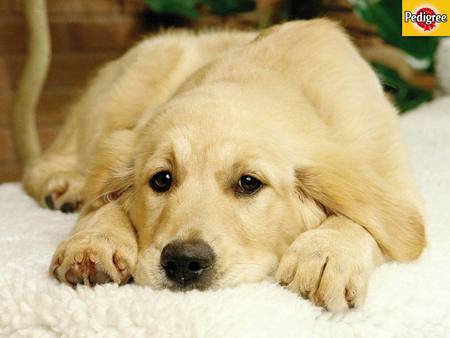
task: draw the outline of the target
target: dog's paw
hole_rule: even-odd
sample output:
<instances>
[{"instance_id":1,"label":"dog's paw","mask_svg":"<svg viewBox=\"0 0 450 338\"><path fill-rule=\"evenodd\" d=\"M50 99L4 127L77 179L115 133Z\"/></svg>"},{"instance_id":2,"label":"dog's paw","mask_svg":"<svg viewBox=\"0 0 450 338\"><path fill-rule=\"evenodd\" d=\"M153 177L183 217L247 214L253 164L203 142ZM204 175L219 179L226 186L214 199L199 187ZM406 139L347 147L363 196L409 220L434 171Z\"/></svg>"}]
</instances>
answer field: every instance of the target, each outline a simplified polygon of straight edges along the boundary
<instances>
[{"instance_id":1,"label":"dog's paw","mask_svg":"<svg viewBox=\"0 0 450 338\"><path fill-rule=\"evenodd\" d=\"M67 213L74 212L80 209L83 203L83 190L85 181L85 177L76 171L65 171L63 172L58 172L51 175L44 185L41 192L41 204L51 209L61 210L62 212Z\"/></svg>"},{"instance_id":2,"label":"dog's paw","mask_svg":"<svg viewBox=\"0 0 450 338\"><path fill-rule=\"evenodd\" d=\"M305 298L309 299L316 305L325 307L328 311L339 312L361 305L365 298L367 290L369 277L375 266L371 251L372 247L355 244L353 239L347 236L343 236L338 230L328 229L316 229L301 234L294 242L282 258L276 274L277 282Z\"/></svg>"},{"instance_id":3,"label":"dog's paw","mask_svg":"<svg viewBox=\"0 0 450 338\"><path fill-rule=\"evenodd\" d=\"M131 247L125 243L119 238L95 231L88 230L84 230L72 236L60 244L53 256L49 271L51 275L60 281L71 285L82 284L90 286L97 284L112 282L120 284L126 283L129 279L135 268L137 257L137 247Z\"/></svg>"}]
</instances>

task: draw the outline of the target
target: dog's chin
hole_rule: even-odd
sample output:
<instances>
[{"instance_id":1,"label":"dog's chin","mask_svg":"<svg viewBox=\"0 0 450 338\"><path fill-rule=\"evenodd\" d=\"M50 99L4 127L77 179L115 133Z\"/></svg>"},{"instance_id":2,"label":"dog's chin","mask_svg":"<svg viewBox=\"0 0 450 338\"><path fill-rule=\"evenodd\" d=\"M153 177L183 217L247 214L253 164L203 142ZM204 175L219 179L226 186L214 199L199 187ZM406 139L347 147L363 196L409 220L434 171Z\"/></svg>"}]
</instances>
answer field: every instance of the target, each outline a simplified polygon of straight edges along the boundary
<instances>
[{"instance_id":1,"label":"dog's chin","mask_svg":"<svg viewBox=\"0 0 450 338\"><path fill-rule=\"evenodd\" d=\"M202 291L218 289L212 284L202 282L198 282L185 284L180 284L172 282L168 280L164 282L160 289L167 289L174 292L185 292L193 290L197 290Z\"/></svg>"},{"instance_id":2,"label":"dog's chin","mask_svg":"<svg viewBox=\"0 0 450 338\"><path fill-rule=\"evenodd\" d=\"M166 289L175 292L185 292L193 290L197 290L202 291L218 289L219 287L216 279L212 276L210 280L205 280L207 279L192 282L180 283L175 282L167 278L163 270L155 269L154 273L147 270L145 274L141 273L137 273L134 278L134 282L142 286L146 286L156 290L162 290Z\"/></svg>"},{"instance_id":3,"label":"dog's chin","mask_svg":"<svg viewBox=\"0 0 450 338\"><path fill-rule=\"evenodd\" d=\"M203 291L224 289L236 287L243 284L248 284L274 280L273 273L266 273L261 270L257 272L253 270L251 274L242 275L238 277L235 273L224 274L222 278L218 279L215 279L211 282L200 281L183 284L177 283L174 282L165 277L164 273L162 273L156 278L143 280L135 277L134 280L137 284L149 287L155 290L169 290L175 292L186 292L194 290Z\"/></svg>"},{"instance_id":4,"label":"dog's chin","mask_svg":"<svg viewBox=\"0 0 450 338\"><path fill-rule=\"evenodd\" d=\"M149 287L156 290L169 290L175 292L187 292L193 290L203 291L223 289L238 286L242 284L255 283L273 279L273 273L272 269L262 269L253 267L250 271L242 271L238 273L235 269L231 269L228 271L221 274L217 273L207 279L182 284L174 282L165 276L164 271L160 271L156 268L154 272L146 271L146 278L142 278L143 274L136 274L134 281L140 285Z\"/></svg>"},{"instance_id":5,"label":"dog's chin","mask_svg":"<svg viewBox=\"0 0 450 338\"><path fill-rule=\"evenodd\" d=\"M178 292L183 292L193 290L198 290L202 291L209 290L214 290L238 286L242 284L262 282L268 280L272 280L279 262L276 255L266 254L259 256L257 260L252 259L247 261L234 262L226 266L219 260L218 265L197 281L183 284L177 283L169 279L161 267L159 262L160 254L156 249L148 248L138 261L137 267L134 276L134 280L137 284L159 290L166 289Z\"/></svg>"}]
</instances>

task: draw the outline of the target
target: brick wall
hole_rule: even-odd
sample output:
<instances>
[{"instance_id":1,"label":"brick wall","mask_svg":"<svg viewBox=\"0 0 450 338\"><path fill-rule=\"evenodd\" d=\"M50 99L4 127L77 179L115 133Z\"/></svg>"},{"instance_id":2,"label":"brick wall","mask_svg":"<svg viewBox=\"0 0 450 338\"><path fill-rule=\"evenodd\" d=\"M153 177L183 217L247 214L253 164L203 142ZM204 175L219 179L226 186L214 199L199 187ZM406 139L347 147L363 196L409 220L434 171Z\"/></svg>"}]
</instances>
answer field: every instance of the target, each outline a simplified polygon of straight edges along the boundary
<instances>
[{"instance_id":1,"label":"brick wall","mask_svg":"<svg viewBox=\"0 0 450 338\"><path fill-rule=\"evenodd\" d=\"M78 94L95 68L100 64L120 54L138 39L149 28L144 14L147 9L142 0L47 0L52 41L52 61L48 77L38 106L37 115L38 128L41 142L44 147L51 142L61 125L67 104ZM22 10L22 1L33 1L31 0L0 0L0 182L12 181L20 179L20 170L15 156L9 127L13 94L23 65L26 43L26 30Z\"/></svg>"}]
</instances>

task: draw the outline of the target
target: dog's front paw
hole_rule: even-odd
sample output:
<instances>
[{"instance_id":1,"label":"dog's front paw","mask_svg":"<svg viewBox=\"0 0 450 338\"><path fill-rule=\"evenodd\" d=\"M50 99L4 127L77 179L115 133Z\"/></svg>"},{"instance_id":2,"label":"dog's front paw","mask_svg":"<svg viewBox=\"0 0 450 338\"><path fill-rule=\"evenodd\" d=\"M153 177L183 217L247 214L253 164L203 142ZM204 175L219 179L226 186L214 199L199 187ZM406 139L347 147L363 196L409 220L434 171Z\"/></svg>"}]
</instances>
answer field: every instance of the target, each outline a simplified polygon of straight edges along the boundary
<instances>
[{"instance_id":1,"label":"dog's front paw","mask_svg":"<svg viewBox=\"0 0 450 338\"><path fill-rule=\"evenodd\" d=\"M314 304L324 307L330 311L337 312L361 305L365 299L369 277L375 266L371 246L355 242L354 238L344 235L340 231L331 229L316 229L301 234L294 242L282 258L276 274L277 281L289 289L305 298L309 298Z\"/></svg>"},{"instance_id":2,"label":"dog's front paw","mask_svg":"<svg viewBox=\"0 0 450 338\"><path fill-rule=\"evenodd\" d=\"M137 247L128 245L122 242L120 238L95 231L90 230L86 230L75 234L60 244L53 257L50 267L50 274L60 281L71 285L82 284L90 286L110 282L114 282L119 284L123 284L127 282L134 270L137 258Z\"/></svg>"},{"instance_id":3,"label":"dog's front paw","mask_svg":"<svg viewBox=\"0 0 450 338\"><path fill-rule=\"evenodd\" d=\"M83 203L83 193L85 178L83 175L75 171L63 171L54 173L44 184L42 188L40 201L43 206L46 206L51 209L58 209L65 213L69 213L74 212L80 209Z\"/></svg>"}]
</instances>

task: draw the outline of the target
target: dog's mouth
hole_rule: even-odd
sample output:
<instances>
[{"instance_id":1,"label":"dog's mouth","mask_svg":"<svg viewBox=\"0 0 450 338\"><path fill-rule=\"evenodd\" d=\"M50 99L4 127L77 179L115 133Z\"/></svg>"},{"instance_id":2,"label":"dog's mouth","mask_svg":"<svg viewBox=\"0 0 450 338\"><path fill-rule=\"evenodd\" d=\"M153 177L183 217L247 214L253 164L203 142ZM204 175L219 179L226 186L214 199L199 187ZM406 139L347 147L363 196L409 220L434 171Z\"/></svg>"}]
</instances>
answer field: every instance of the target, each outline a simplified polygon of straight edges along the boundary
<instances>
[{"instance_id":1,"label":"dog's mouth","mask_svg":"<svg viewBox=\"0 0 450 338\"><path fill-rule=\"evenodd\" d=\"M160 263L161 269L167 280L166 287L171 290L176 291L188 291L194 289L204 290L210 287L214 279L215 273L215 265L216 257L212 248L205 242L201 240L180 241L176 240L171 242L164 247L161 253Z\"/></svg>"},{"instance_id":2,"label":"dog's mouth","mask_svg":"<svg viewBox=\"0 0 450 338\"><path fill-rule=\"evenodd\" d=\"M204 271L200 277L195 279L185 278L186 277L181 277L177 280L172 279L166 276L166 281L163 285L163 287L172 291L179 292L184 292L196 289L202 291L212 288L214 277L215 276L214 269L209 268L208 270Z\"/></svg>"}]
</instances>

